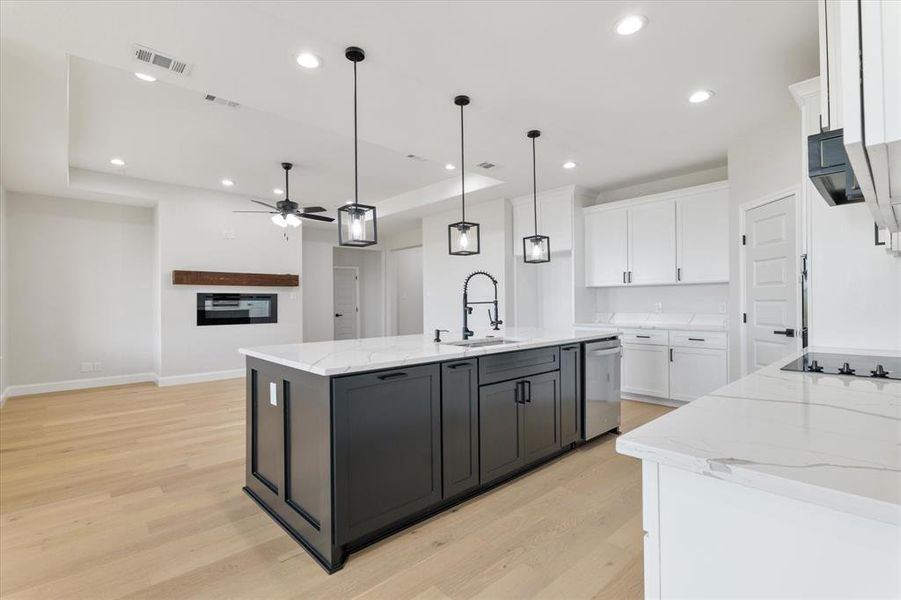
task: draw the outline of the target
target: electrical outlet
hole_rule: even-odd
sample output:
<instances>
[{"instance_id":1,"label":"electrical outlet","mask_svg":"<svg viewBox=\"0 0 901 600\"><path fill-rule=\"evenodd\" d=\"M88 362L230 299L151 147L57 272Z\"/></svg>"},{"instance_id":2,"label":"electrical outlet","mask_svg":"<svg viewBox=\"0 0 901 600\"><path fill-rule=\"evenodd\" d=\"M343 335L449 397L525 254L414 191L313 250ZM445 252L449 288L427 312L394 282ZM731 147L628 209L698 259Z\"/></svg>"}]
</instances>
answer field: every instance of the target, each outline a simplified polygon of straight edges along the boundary
<instances>
[{"instance_id":1,"label":"electrical outlet","mask_svg":"<svg viewBox=\"0 0 901 600\"><path fill-rule=\"evenodd\" d=\"M661 313L662 311L662 303L660 302L656 302L654 306L655 308L655 312L657 313Z\"/></svg>"},{"instance_id":2,"label":"electrical outlet","mask_svg":"<svg viewBox=\"0 0 901 600\"><path fill-rule=\"evenodd\" d=\"M102 362L93 362L93 371L97 372L102 371Z\"/></svg>"},{"instance_id":3,"label":"electrical outlet","mask_svg":"<svg viewBox=\"0 0 901 600\"><path fill-rule=\"evenodd\" d=\"M297 300L297 293L295 292L291 292L289 298L290 296L290 300Z\"/></svg>"},{"instance_id":4,"label":"electrical outlet","mask_svg":"<svg viewBox=\"0 0 901 600\"><path fill-rule=\"evenodd\" d=\"M91 372L93 370L93 366L91 362L82 362L80 367L80 371L83 373Z\"/></svg>"},{"instance_id":5,"label":"electrical outlet","mask_svg":"<svg viewBox=\"0 0 901 600\"><path fill-rule=\"evenodd\" d=\"M222 234L224 239L230 240L231 239L235 239L236 235L234 230L223 230Z\"/></svg>"},{"instance_id":6,"label":"electrical outlet","mask_svg":"<svg viewBox=\"0 0 901 600\"><path fill-rule=\"evenodd\" d=\"M722 314L726 314L726 303L720 303L719 306L719 313Z\"/></svg>"}]
</instances>

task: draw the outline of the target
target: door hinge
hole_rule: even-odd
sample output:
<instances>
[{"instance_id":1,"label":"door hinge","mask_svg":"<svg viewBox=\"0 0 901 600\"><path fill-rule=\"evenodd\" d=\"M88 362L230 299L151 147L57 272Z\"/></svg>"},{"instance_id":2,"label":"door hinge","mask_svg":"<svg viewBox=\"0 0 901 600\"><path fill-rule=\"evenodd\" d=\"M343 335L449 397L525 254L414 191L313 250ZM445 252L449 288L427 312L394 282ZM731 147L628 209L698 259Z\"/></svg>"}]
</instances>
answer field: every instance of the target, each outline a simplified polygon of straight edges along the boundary
<instances>
[{"instance_id":1,"label":"door hinge","mask_svg":"<svg viewBox=\"0 0 901 600\"><path fill-rule=\"evenodd\" d=\"M741 241L743 246L747 245L746 244L746 235L743 234L741 237Z\"/></svg>"},{"instance_id":2,"label":"door hinge","mask_svg":"<svg viewBox=\"0 0 901 600\"><path fill-rule=\"evenodd\" d=\"M747 313L743 313L742 319L743 321L743 323L747 323Z\"/></svg>"}]
</instances>

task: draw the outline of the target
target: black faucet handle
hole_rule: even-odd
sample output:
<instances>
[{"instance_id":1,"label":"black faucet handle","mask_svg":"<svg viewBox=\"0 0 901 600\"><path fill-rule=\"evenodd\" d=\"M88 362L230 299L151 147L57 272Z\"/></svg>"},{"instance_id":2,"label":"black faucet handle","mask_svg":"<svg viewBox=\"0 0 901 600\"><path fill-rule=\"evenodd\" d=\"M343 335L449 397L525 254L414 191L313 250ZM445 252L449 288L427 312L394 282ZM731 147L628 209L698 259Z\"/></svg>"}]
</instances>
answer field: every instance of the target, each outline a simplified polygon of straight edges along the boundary
<instances>
[{"instance_id":1,"label":"black faucet handle","mask_svg":"<svg viewBox=\"0 0 901 600\"><path fill-rule=\"evenodd\" d=\"M433 341L436 343L441 343L442 341L440 335L441 333L445 332L449 332L449 330L439 329L435 329L434 332L434 337Z\"/></svg>"}]
</instances>

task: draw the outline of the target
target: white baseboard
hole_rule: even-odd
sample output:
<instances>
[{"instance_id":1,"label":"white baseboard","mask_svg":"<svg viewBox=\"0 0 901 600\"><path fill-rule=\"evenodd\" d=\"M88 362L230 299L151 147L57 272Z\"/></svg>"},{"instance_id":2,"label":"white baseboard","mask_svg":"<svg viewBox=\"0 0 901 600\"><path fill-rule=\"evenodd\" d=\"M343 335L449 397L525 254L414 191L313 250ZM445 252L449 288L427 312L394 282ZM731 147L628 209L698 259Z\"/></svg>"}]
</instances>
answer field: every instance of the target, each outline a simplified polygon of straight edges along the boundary
<instances>
[{"instance_id":1,"label":"white baseboard","mask_svg":"<svg viewBox=\"0 0 901 600\"><path fill-rule=\"evenodd\" d=\"M8 396L8 394L9 388L7 387L0 391L0 407L1 409L4 405Z\"/></svg>"},{"instance_id":2,"label":"white baseboard","mask_svg":"<svg viewBox=\"0 0 901 600\"><path fill-rule=\"evenodd\" d=\"M198 373L160 377L156 377L157 385L161 387L213 381L228 379L243 378L247 374L244 368L228 370Z\"/></svg>"},{"instance_id":3,"label":"white baseboard","mask_svg":"<svg viewBox=\"0 0 901 600\"><path fill-rule=\"evenodd\" d=\"M148 382L154 382L158 379L155 373L138 373L132 374L91 378L33 384L15 385L8 386L4 392L4 398L28 395L82 389Z\"/></svg>"}]
</instances>

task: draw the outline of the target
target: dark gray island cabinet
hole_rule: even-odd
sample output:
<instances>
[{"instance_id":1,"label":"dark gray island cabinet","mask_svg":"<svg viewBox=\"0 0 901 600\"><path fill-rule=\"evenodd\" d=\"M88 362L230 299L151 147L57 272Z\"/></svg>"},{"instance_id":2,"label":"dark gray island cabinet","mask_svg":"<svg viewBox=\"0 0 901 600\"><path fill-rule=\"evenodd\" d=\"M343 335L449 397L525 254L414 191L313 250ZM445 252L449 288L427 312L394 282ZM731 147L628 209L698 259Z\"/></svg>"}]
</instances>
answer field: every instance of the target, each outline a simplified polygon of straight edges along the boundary
<instances>
[{"instance_id":1,"label":"dark gray island cabinet","mask_svg":"<svg viewBox=\"0 0 901 600\"><path fill-rule=\"evenodd\" d=\"M322 376L248 355L246 492L330 573L340 569L351 552L520 473L573 447L581 438L582 389L580 363L581 345L553 346L343 375Z\"/></svg>"}]
</instances>

